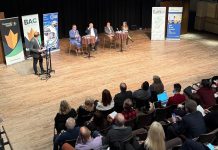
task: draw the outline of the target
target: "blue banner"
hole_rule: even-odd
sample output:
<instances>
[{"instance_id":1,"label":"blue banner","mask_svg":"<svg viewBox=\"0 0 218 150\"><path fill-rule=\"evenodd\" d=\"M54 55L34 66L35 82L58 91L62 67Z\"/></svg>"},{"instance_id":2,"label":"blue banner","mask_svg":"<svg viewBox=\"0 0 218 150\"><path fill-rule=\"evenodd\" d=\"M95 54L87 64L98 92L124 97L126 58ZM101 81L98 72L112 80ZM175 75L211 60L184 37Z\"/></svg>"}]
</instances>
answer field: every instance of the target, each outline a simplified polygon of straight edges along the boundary
<instances>
[{"instance_id":1,"label":"blue banner","mask_svg":"<svg viewBox=\"0 0 218 150\"><path fill-rule=\"evenodd\" d=\"M58 34L58 14L57 12L55 13L51 13L43 14L43 23L44 39L44 44L46 48L51 48L51 52L53 50L59 50L60 48Z\"/></svg>"},{"instance_id":2,"label":"blue banner","mask_svg":"<svg viewBox=\"0 0 218 150\"><path fill-rule=\"evenodd\" d=\"M168 18L167 33L167 39L170 40L180 40L181 28L182 14L183 8L181 7L169 7Z\"/></svg>"}]
</instances>

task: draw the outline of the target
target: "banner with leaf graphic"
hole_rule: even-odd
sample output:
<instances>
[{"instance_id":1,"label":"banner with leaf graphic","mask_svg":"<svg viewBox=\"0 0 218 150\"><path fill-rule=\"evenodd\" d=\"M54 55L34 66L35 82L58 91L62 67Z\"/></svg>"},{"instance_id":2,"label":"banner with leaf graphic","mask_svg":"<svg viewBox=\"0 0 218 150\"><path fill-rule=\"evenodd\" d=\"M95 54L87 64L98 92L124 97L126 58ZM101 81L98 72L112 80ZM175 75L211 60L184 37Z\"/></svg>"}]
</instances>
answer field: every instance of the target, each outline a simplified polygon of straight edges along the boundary
<instances>
[{"instance_id":1,"label":"banner with leaf graphic","mask_svg":"<svg viewBox=\"0 0 218 150\"><path fill-rule=\"evenodd\" d=\"M58 50L60 50L60 48L58 34L58 14L57 12L55 13L51 13L43 14L43 23L44 39L44 43L45 47L50 48L51 48L51 51Z\"/></svg>"},{"instance_id":2,"label":"banner with leaf graphic","mask_svg":"<svg viewBox=\"0 0 218 150\"><path fill-rule=\"evenodd\" d=\"M4 49L5 58L6 60L6 64L9 65L25 60L24 54L23 51L22 41L20 33L20 29L18 17L13 17L15 18L11 18L1 19L0 22L0 27L2 38L3 45Z\"/></svg>"},{"instance_id":3,"label":"banner with leaf graphic","mask_svg":"<svg viewBox=\"0 0 218 150\"><path fill-rule=\"evenodd\" d=\"M24 35L26 50L29 51L30 46L30 42L33 37L35 32L39 32L40 33L39 19L38 14L34 14L32 15L22 16L22 22ZM41 44L41 36L39 36L39 40Z\"/></svg>"}]
</instances>

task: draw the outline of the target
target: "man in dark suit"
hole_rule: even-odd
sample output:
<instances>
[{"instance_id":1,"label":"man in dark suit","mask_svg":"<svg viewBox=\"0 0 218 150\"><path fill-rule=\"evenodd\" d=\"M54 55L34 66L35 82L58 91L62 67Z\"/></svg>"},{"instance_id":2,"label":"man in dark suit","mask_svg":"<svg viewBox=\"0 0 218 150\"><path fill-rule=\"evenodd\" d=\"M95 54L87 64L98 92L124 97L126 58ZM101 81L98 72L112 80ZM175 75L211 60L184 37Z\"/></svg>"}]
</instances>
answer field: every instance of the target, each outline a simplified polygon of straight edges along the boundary
<instances>
[{"instance_id":1,"label":"man in dark suit","mask_svg":"<svg viewBox=\"0 0 218 150\"><path fill-rule=\"evenodd\" d=\"M195 101L191 100L187 100L185 103L185 109L187 113L184 117L180 118L178 118L179 120L178 122L173 124L173 125L168 127L167 132L168 140L178 136L178 135L182 134L186 136L186 138L192 139L193 138L197 137L201 134L204 134L206 131L206 127L203 116L202 116L201 112L197 111L197 104Z\"/></svg>"},{"instance_id":2,"label":"man in dark suit","mask_svg":"<svg viewBox=\"0 0 218 150\"><path fill-rule=\"evenodd\" d=\"M39 75L38 71L37 70L37 64L39 60L40 70L41 68L41 74L42 74L46 71L43 68L43 62L42 53L44 50L43 48L42 50L40 43L38 39L39 35L39 32L35 32L34 35L35 36L31 39L30 44L30 51L33 57L33 67L35 74L35 75Z\"/></svg>"},{"instance_id":3,"label":"man in dark suit","mask_svg":"<svg viewBox=\"0 0 218 150\"><path fill-rule=\"evenodd\" d=\"M97 29L95 29L93 23L89 23L89 27L86 29L85 33L90 36L94 36L96 41L94 45L92 45L92 50L94 50L92 51L97 50L98 38L98 36Z\"/></svg>"},{"instance_id":4,"label":"man in dark suit","mask_svg":"<svg viewBox=\"0 0 218 150\"><path fill-rule=\"evenodd\" d=\"M127 85L124 83L120 83L120 90L121 92L116 94L114 97L115 107L115 111L119 113L121 113L123 110L123 105L124 101L128 98L132 99L132 91L126 91L127 89Z\"/></svg>"}]
</instances>

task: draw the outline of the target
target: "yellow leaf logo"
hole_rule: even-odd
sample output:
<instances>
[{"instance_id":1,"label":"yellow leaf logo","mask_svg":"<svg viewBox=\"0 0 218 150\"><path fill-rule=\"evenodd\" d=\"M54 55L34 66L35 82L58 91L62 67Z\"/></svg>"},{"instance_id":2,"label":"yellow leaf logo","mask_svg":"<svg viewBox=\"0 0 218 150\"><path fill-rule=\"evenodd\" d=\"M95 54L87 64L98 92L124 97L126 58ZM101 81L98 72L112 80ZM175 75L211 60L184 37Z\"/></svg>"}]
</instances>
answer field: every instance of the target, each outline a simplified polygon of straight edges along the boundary
<instances>
[{"instance_id":1,"label":"yellow leaf logo","mask_svg":"<svg viewBox=\"0 0 218 150\"><path fill-rule=\"evenodd\" d=\"M17 44L18 37L18 33L14 34L12 30L10 30L8 35L5 36L6 41L8 45L11 49L14 49Z\"/></svg>"},{"instance_id":2,"label":"yellow leaf logo","mask_svg":"<svg viewBox=\"0 0 218 150\"><path fill-rule=\"evenodd\" d=\"M31 28L30 32L28 32L28 40L31 41L31 40L34 36L35 31Z\"/></svg>"}]
</instances>

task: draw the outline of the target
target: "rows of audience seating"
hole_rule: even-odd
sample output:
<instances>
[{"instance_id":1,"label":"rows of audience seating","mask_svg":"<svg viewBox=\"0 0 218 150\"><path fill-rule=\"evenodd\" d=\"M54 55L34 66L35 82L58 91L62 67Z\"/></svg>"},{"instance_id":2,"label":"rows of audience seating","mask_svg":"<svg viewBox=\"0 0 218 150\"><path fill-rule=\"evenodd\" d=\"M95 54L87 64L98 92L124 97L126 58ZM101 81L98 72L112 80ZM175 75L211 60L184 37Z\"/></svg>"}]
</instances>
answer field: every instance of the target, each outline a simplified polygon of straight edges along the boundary
<instances>
[{"instance_id":1,"label":"rows of audience seating","mask_svg":"<svg viewBox=\"0 0 218 150\"><path fill-rule=\"evenodd\" d=\"M178 83L174 84L173 96L169 97L159 76L153 76L153 83L149 84L147 81L143 82L140 88L134 91L128 90L126 83L120 83L120 92L113 97L108 89L103 89L101 101L90 98L86 99L84 103L76 109L72 108L66 100L61 100L59 111L55 116L54 135L53 141L54 145L54 150L60 149L65 150L115 150L167 150L171 149L192 150L200 150L217 149L218 141L218 75L208 79L204 79L200 82L184 88L181 93L182 86Z\"/></svg>"}]
</instances>

